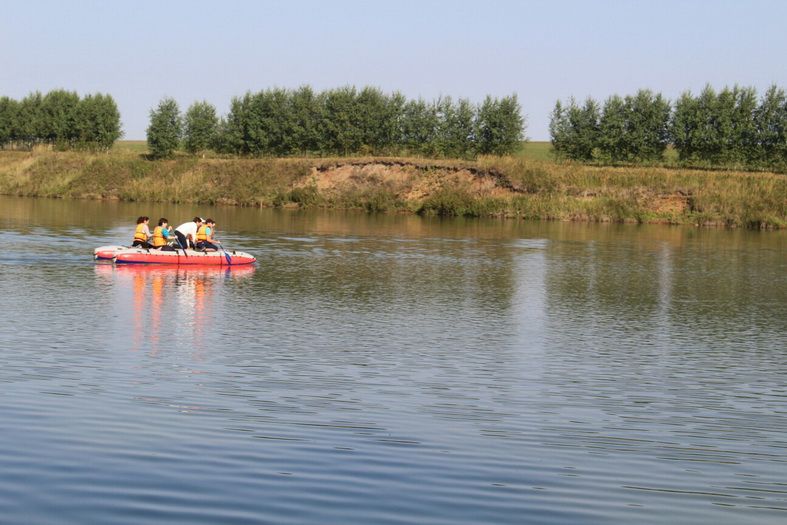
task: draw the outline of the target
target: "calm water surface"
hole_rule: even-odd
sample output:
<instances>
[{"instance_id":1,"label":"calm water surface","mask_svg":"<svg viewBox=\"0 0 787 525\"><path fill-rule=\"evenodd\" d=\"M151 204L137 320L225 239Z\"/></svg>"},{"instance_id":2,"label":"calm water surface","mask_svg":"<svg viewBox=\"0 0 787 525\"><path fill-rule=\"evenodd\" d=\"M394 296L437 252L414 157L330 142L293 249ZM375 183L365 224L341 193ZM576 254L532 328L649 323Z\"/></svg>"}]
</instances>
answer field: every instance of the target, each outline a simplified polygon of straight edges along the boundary
<instances>
[{"instance_id":1,"label":"calm water surface","mask_svg":"<svg viewBox=\"0 0 787 525\"><path fill-rule=\"evenodd\" d=\"M346 214L0 198L0 523L333 523L337 524L618 523L783 523L787 522L787 237L785 232L716 231L686 228L468 221ZM256 254L257 268L223 270L117 267L91 262L93 246L129 241L136 215L166 216L176 224L196 214L214 215L223 244Z\"/></svg>"}]
</instances>

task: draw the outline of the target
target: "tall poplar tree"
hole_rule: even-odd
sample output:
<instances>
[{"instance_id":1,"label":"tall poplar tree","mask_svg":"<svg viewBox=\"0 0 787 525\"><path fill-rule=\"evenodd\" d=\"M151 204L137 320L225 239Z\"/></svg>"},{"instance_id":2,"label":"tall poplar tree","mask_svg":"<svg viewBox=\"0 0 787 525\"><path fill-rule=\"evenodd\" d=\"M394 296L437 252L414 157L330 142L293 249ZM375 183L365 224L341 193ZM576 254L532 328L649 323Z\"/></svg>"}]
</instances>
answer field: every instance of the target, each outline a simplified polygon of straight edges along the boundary
<instances>
[{"instance_id":1,"label":"tall poplar tree","mask_svg":"<svg viewBox=\"0 0 787 525\"><path fill-rule=\"evenodd\" d=\"M205 151L213 146L215 142L218 124L218 118L214 106L206 101L193 103L188 109L183 120L183 125L184 147L189 153L194 154Z\"/></svg>"},{"instance_id":2,"label":"tall poplar tree","mask_svg":"<svg viewBox=\"0 0 787 525\"><path fill-rule=\"evenodd\" d=\"M181 139L182 129L182 120L177 102L171 98L165 98L160 101L157 107L150 112L150 123L147 129L147 142L150 153L153 158L161 158L170 157L178 147Z\"/></svg>"}]
</instances>

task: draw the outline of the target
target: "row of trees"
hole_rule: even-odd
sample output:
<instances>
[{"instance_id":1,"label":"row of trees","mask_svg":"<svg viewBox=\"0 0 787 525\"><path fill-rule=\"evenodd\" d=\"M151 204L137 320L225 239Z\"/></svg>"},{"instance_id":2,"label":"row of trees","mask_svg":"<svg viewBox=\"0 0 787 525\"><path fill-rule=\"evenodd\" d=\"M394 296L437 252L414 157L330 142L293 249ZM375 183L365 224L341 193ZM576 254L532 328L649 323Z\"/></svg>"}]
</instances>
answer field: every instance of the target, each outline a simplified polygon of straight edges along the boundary
<instances>
[{"instance_id":1,"label":"row of trees","mask_svg":"<svg viewBox=\"0 0 787 525\"><path fill-rule=\"evenodd\" d=\"M98 93L81 97L75 92L63 90L53 90L44 95L39 92L32 93L20 100L0 96L0 148L14 148L29 149L40 144L47 144L59 149L85 148L106 150L122 135L119 110L112 96Z\"/></svg>"},{"instance_id":2,"label":"row of trees","mask_svg":"<svg viewBox=\"0 0 787 525\"><path fill-rule=\"evenodd\" d=\"M716 94L709 86L696 98L685 92L675 103L671 129L673 142L682 160L703 160L716 164L738 164L787 166L787 97L784 90L772 85L759 100L754 88L736 88L730 89L726 88Z\"/></svg>"},{"instance_id":3,"label":"row of trees","mask_svg":"<svg viewBox=\"0 0 787 525\"><path fill-rule=\"evenodd\" d=\"M213 105L206 102L194 103L182 116L175 100L167 97L152 111L148 131L148 143L152 156L168 156L181 145L192 154L209 149L222 153L251 156L309 154L333 155L364 154L411 154L452 157L470 157L480 154L509 154L518 148L524 132L524 121L516 95L496 99L488 96L481 104L475 105L465 99L440 98L434 101L408 100L400 93L386 94L378 89L346 87L319 92L305 86L295 90L271 89L232 98L228 115L220 120Z\"/></svg>"},{"instance_id":4,"label":"row of trees","mask_svg":"<svg viewBox=\"0 0 787 525\"><path fill-rule=\"evenodd\" d=\"M773 86L759 99L754 88L725 88L718 92L708 85L698 96L685 92L673 105L661 95L642 89L632 96L612 96L601 105L590 97L581 106L571 99L566 105L558 101L551 116L550 131L554 148L558 156L581 161L596 160L618 162L660 161L670 143L676 149L680 160L687 163L716 165L784 166L787 162L787 98L783 89Z\"/></svg>"}]
</instances>

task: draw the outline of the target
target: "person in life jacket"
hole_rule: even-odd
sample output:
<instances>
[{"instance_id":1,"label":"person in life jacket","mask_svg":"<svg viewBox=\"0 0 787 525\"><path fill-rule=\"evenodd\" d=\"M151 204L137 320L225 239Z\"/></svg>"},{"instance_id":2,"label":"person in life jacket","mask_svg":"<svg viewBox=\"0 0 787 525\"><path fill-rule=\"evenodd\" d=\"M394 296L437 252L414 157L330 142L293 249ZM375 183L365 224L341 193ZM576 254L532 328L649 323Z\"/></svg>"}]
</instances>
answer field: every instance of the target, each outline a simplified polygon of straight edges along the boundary
<instances>
[{"instance_id":1,"label":"person in life jacket","mask_svg":"<svg viewBox=\"0 0 787 525\"><path fill-rule=\"evenodd\" d=\"M134 235L132 246L133 247L139 246L146 249L149 249L153 246L147 241L151 238L151 233L148 225L149 221L149 217L145 216L141 216L137 219L137 223Z\"/></svg>"},{"instance_id":2,"label":"person in life jacket","mask_svg":"<svg viewBox=\"0 0 787 525\"><path fill-rule=\"evenodd\" d=\"M195 216L192 222L187 222L177 227L174 232L178 240L179 245L184 249L191 247L191 248L196 249L197 238L197 232L204 222L202 218Z\"/></svg>"},{"instance_id":3,"label":"person in life jacket","mask_svg":"<svg viewBox=\"0 0 787 525\"><path fill-rule=\"evenodd\" d=\"M154 229L152 236L152 245L154 249L158 249L164 251L175 251L175 249L168 245L170 233L168 226L168 221L166 218L162 218L158 221L158 225Z\"/></svg>"},{"instance_id":4,"label":"person in life jacket","mask_svg":"<svg viewBox=\"0 0 787 525\"><path fill-rule=\"evenodd\" d=\"M215 251L219 249L215 244L219 242L213 236L215 229L215 221L209 217L198 229L196 238L197 240L197 249L205 251Z\"/></svg>"}]
</instances>

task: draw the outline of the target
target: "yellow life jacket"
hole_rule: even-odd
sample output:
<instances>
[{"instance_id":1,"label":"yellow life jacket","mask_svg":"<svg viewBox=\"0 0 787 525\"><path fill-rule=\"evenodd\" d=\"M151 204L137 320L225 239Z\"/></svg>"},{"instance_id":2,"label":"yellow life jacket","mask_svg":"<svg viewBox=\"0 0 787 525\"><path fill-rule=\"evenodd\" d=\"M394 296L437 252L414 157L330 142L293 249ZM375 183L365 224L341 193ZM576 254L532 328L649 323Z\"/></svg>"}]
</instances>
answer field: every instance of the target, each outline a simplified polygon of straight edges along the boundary
<instances>
[{"instance_id":1,"label":"yellow life jacket","mask_svg":"<svg viewBox=\"0 0 787 525\"><path fill-rule=\"evenodd\" d=\"M154 248L158 248L166 245L167 241L163 235L163 226L157 226L154 230L152 236L153 241L152 244Z\"/></svg>"},{"instance_id":2,"label":"yellow life jacket","mask_svg":"<svg viewBox=\"0 0 787 525\"><path fill-rule=\"evenodd\" d=\"M147 235L145 232L145 223L137 224L136 229L134 235L134 241L138 241L147 242Z\"/></svg>"},{"instance_id":3,"label":"yellow life jacket","mask_svg":"<svg viewBox=\"0 0 787 525\"><path fill-rule=\"evenodd\" d=\"M207 229L210 228L206 225L201 225L198 230L196 239L198 242L203 241L207 241L208 239Z\"/></svg>"}]
</instances>

